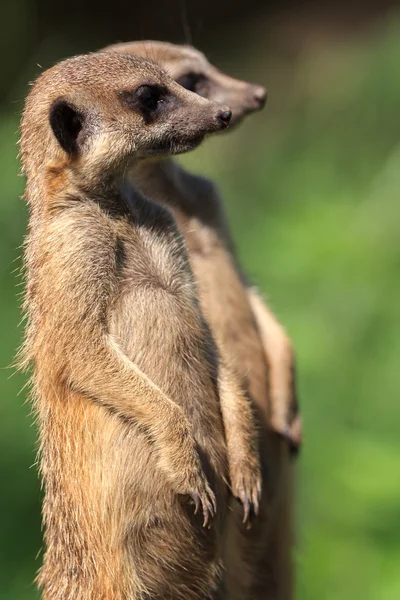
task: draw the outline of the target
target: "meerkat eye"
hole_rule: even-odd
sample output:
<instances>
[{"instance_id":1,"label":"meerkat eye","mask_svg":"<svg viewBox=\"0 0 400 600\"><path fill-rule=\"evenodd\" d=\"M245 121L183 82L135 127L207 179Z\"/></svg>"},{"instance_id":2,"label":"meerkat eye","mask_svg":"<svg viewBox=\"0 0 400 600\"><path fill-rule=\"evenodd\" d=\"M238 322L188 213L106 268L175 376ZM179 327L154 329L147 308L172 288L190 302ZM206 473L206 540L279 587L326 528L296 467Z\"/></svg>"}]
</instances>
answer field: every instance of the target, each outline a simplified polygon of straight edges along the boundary
<instances>
[{"instance_id":1,"label":"meerkat eye","mask_svg":"<svg viewBox=\"0 0 400 600\"><path fill-rule=\"evenodd\" d=\"M177 83L189 91L195 92L197 82L198 82L199 77L197 74L193 73L189 73L182 76L178 79L177 78Z\"/></svg>"},{"instance_id":2,"label":"meerkat eye","mask_svg":"<svg viewBox=\"0 0 400 600\"><path fill-rule=\"evenodd\" d=\"M149 85L141 85L135 92L135 97L141 110L146 113L153 112L159 107L159 103L163 101L163 90L159 86Z\"/></svg>"},{"instance_id":3,"label":"meerkat eye","mask_svg":"<svg viewBox=\"0 0 400 600\"><path fill-rule=\"evenodd\" d=\"M203 75L195 73L189 73L180 77L177 81L177 83L189 91L196 93L199 95L205 95L206 87L206 79Z\"/></svg>"}]
</instances>

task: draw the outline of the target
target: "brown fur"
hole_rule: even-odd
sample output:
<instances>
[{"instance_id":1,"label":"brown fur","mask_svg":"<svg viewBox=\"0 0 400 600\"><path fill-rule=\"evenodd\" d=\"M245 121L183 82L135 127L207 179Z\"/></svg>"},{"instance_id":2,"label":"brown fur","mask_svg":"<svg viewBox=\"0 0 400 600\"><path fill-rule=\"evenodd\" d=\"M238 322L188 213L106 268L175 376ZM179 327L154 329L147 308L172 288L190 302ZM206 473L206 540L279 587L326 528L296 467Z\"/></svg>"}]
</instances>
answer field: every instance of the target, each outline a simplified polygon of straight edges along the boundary
<instances>
[{"instance_id":1,"label":"brown fur","mask_svg":"<svg viewBox=\"0 0 400 600\"><path fill-rule=\"evenodd\" d=\"M158 152L183 152L197 145L204 135L222 128L225 108L188 92L168 78L163 70L145 60L111 53L74 57L41 74L27 98L21 129L21 157L27 180L26 197L31 211L26 247L27 292L25 301L28 323L22 363L32 363L35 406L39 422L41 471L45 490L43 517L45 529L45 554L38 580L45 600L173 600L195 600L215 598L224 561L223 544L227 502L227 463L234 444L247 449L244 465L235 453L233 470L242 469L248 480L239 483L256 503L259 474L251 410L227 365L223 363L199 309L193 277L182 242L169 211L123 185L125 171L140 160ZM164 90L161 111L147 116L138 106L138 87L159 85ZM230 419L225 441L222 414ZM193 514L190 497L203 514ZM212 528L203 528L214 514Z\"/></svg>"},{"instance_id":2,"label":"brown fur","mask_svg":"<svg viewBox=\"0 0 400 600\"><path fill-rule=\"evenodd\" d=\"M171 159L141 162L132 169L130 175L132 181L153 199L167 205L172 211L185 240L191 265L198 285L201 307L220 351L235 369L258 414L262 435L264 470L261 515L250 532L241 526L239 516L234 509L231 518L235 523L229 527L226 540L227 560L226 590L230 599L244 600L255 598L287 600L292 597L292 478L289 447L301 443L301 426L294 387L292 346L285 332L255 290L247 285L237 264L227 223L219 195L211 181L186 172ZM232 122L238 122L249 112L261 107L266 96L262 88L233 79L215 69L200 52L190 47L173 45L161 42L137 42L112 46L105 50L151 57L164 66L175 80L185 85L188 74L196 74L198 82L197 93L214 100L219 99L230 105L233 111ZM271 428L283 436L281 441L271 433ZM289 446L283 441L289 438ZM268 381L267 363L270 375Z\"/></svg>"}]
</instances>

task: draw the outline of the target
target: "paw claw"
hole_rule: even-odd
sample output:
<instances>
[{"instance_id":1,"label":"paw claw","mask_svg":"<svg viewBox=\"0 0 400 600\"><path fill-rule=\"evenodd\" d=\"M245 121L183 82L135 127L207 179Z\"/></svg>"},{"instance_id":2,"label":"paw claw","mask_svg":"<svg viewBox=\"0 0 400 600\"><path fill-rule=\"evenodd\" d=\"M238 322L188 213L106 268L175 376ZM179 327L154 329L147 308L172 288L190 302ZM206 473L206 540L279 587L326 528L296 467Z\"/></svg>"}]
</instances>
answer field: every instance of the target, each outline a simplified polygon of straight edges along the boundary
<instances>
[{"instance_id":1,"label":"paw claw","mask_svg":"<svg viewBox=\"0 0 400 600\"><path fill-rule=\"evenodd\" d=\"M195 506L195 510L194 512L195 516L198 512L200 507L200 499L198 494L194 492L191 494L190 494Z\"/></svg>"},{"instance_id":2,"label":"paw claw","mask_svg":"<svg viewBox=\"0 0 400 600\"><path fill-rule=\"evenodd\" d=\"M192 491L190 495L195 505L195 510L194 514L198 513L200 509L200 503L202 508L203 516L203 527L211 526L210 520L216 515L217 509L216 499L214 494L208 484L205 484L203 492Z\"/></svg>"},{"instance_id":3,"label":"paw claw","mask_svg":"<svg viewBox=\"0 0 400 600\"><path fill-rule=\"evenodd\" d=\"M243 523L246 523L248 520L250 515L251 505L251 504L247 496L243 491L240 495L240 499L242 503L244 510Z\"/></svg>"},{"instance_id":4,"label":"paw claw","mask_svg":"<svg viewBox=\"0 0 400 600\"><path fill-rule=\"evenodd\" d=\"M236 485L232 486L232 493L242 504L244 512L243 519L243 523L249 523L251 519L251 515L257 516L259 513L259 506L262 488L260 476L251 474L248 477L242 476Z\"/></svg>"},{"instance_id":5,"label":"paw claw","mask_svg":"<svg viewBox=\"0 0 400 600\"><path fill-rule=\"evenodd\" d=\"M256 517L259 513L259 495L257 490L257 494L253 492L252 502L253 506L253 511Z\"/></svg>"}]
</instances>

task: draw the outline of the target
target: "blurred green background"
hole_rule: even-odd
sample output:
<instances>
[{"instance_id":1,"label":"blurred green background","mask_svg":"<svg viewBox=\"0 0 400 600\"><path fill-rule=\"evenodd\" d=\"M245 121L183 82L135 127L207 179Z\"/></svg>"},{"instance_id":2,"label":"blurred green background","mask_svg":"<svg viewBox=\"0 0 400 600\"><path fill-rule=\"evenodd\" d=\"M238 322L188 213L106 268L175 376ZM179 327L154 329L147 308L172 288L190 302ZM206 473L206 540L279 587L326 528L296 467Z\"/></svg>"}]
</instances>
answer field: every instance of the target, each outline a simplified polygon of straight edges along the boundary
<instances>
[{"instance_id":1,"label":"blurred green background","mask_svg":"<svg viewBox=\"0 0 400 600\"><path fill-rule=\"evenodd\" d=\"M297 352L299 385L305 429L304 449L299 461L298 542L295 553L298 566L297 598L301 600L398 600L400 596L400 346L400 7L397 3L367 2L358 10L343 2L300 3L230 2L178 3L176 15L156 2L150 17L144 3L115 2L115 7L72 2L62 15L48 3L17 0L0 6L2 86L0 112L1 226L0 395L0 600L31 600L37 596L32 581L40 562L40 489L35 466L35 431L26 401L25 379L8 367L21 340L18 267L27 214L21 196L24 185L17 160L18 123L28 81L56 60L77 52L91 50L121 39L162 38L180 42L192 34L194 43L202 48L218 66L234 75L266 84L270 92L267 108L230 134L208 141L201 149L181 159L190 168L208 175L219 181L244 266L263 291L292 338Z\"/></svg>"}]
</instances>

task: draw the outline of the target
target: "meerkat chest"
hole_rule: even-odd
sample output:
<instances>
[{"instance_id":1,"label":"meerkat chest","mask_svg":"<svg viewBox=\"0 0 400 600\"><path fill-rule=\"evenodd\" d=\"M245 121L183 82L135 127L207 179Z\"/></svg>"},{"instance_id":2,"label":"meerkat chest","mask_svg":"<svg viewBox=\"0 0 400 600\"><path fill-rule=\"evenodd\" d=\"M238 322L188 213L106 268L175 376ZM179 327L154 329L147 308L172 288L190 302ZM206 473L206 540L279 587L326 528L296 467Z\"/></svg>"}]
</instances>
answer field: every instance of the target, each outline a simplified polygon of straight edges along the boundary
<instances>
[{"instance_id":1,"label":"meerkat chest","mask_svg":"<svg viewBox=\"0 0 400 600\"><path fill-rule=\"evenodd\" d=\"M120 232L121 256L118 279L119 291L110 316L109 325L110 332L126 356L132 361L157 385L172 399L178 403L197 424L198 431L205 435L201 424L204 414L208 415L207 420L214 419L218 428L220 415L214 382L216 365L216 352L214 342L204 322L197 298L197 291L181 238L167 240L153 232L136 228L131 231Z\"/></svg>"},{"instance_id":2,"label":"meerkat chest","mask_svg":"<svg viewBox=\"0 0 400 600\"><path fill-rule=\"evenodd\" d=\"M176 218L178 226L184 238L186 247L189 255L198 254L206 257L210 257L221 250L222 246L221 241L215 229L205 224L197 217L189 217L179 213L176 213Z\"/></svg>"},{"instance_id":3,"label":"meerkat chest","mask_svg":"<svg viewBox=\"0 0 400 600\"><path fill-rule=\"evenodd\" d=\"M208 246L206 251L189 251L189 258L197 286L202 312L211 329L212 334L219 348L223 348L242 379L243 386L250 391L252 398L264 399L267 385L267 367L263 347L250 305L247 293L234 259L226 247L221 242Z\"/></svg>"},{"instance_id":4,"label":"meerkat chest","mask_svg":"<svg viewBox=\"0 0 400 600\"><path fill-rule=\"evenodd\" d=\"M178 238L169 239L152 231L138 229L119 236L117 252L120 252L119 276L120 292L125 293L145 287L149 290L157 290L171 294L177 298L185 298L190 302L192 297L191 288L194 284L192 274L184 250L182 240Z\"/></svg>"},{"instance_id":5,"label":"meerkat chest","mask_svg":"<svg viewBox=\"0 0 400 600\"><path fill-rule=\"evenodd\" d=\"M200 324L194 279L180 239L171 239L147 228L135 227L120 230L117 251L120 255L118 269L117 283L118 289L112 317L112 328L124 346L128 345L130 357L139 348L155 348L161 339L167 354L172 352L177 343L181 348L185 334L186 328L200 330Z\"/></svg>"},{"instance_id":6,"label":"meerkat chest","mask_svg":"<svg viewBox=\"0 0 400 600\"><path fill-rule=\"evenodd\" d=\"M171 212L167 209L156 203L135 195L135 190L127 195L126 201L129 210L125 217L117 222L115 226L115 235L117 240L116 251L116 261L120 288L125 292L143 286L154 289L158 288L176 294L182 293L186 286L190 286L192 277L183 241Z\"/></svg>"},{"instance_id":7,"label":"meerkat chest","mask_svg":"<svg viewBox=\"0 0 400 600\"><path fill-rule=\"evenodd\" d=\"M177 223L183 235L188 253L189 261L197 287L202 311L207 320L211 325L217 338L232 342L232 338L242 338L250 332L253 336L257 335L247 294L233 256L226 246L217 229L204 223L195 217L181 218L177 217Z\"/></svg>"},{"instance_id":8,"label":"meerkat chest","mask_svg":"<svg viewBox=\"0 0 400 600\"><path fill-rule=\"evenodd\" d=\"M253 320L247 294L233 258L223 244L219 243L208 247L206 252L189 252L189 258L197 286L203 311L208 321L218 323L220 329L224 324L227 329L232 330L239 326L240 322Z\"/></svg>"}]
</instances>

